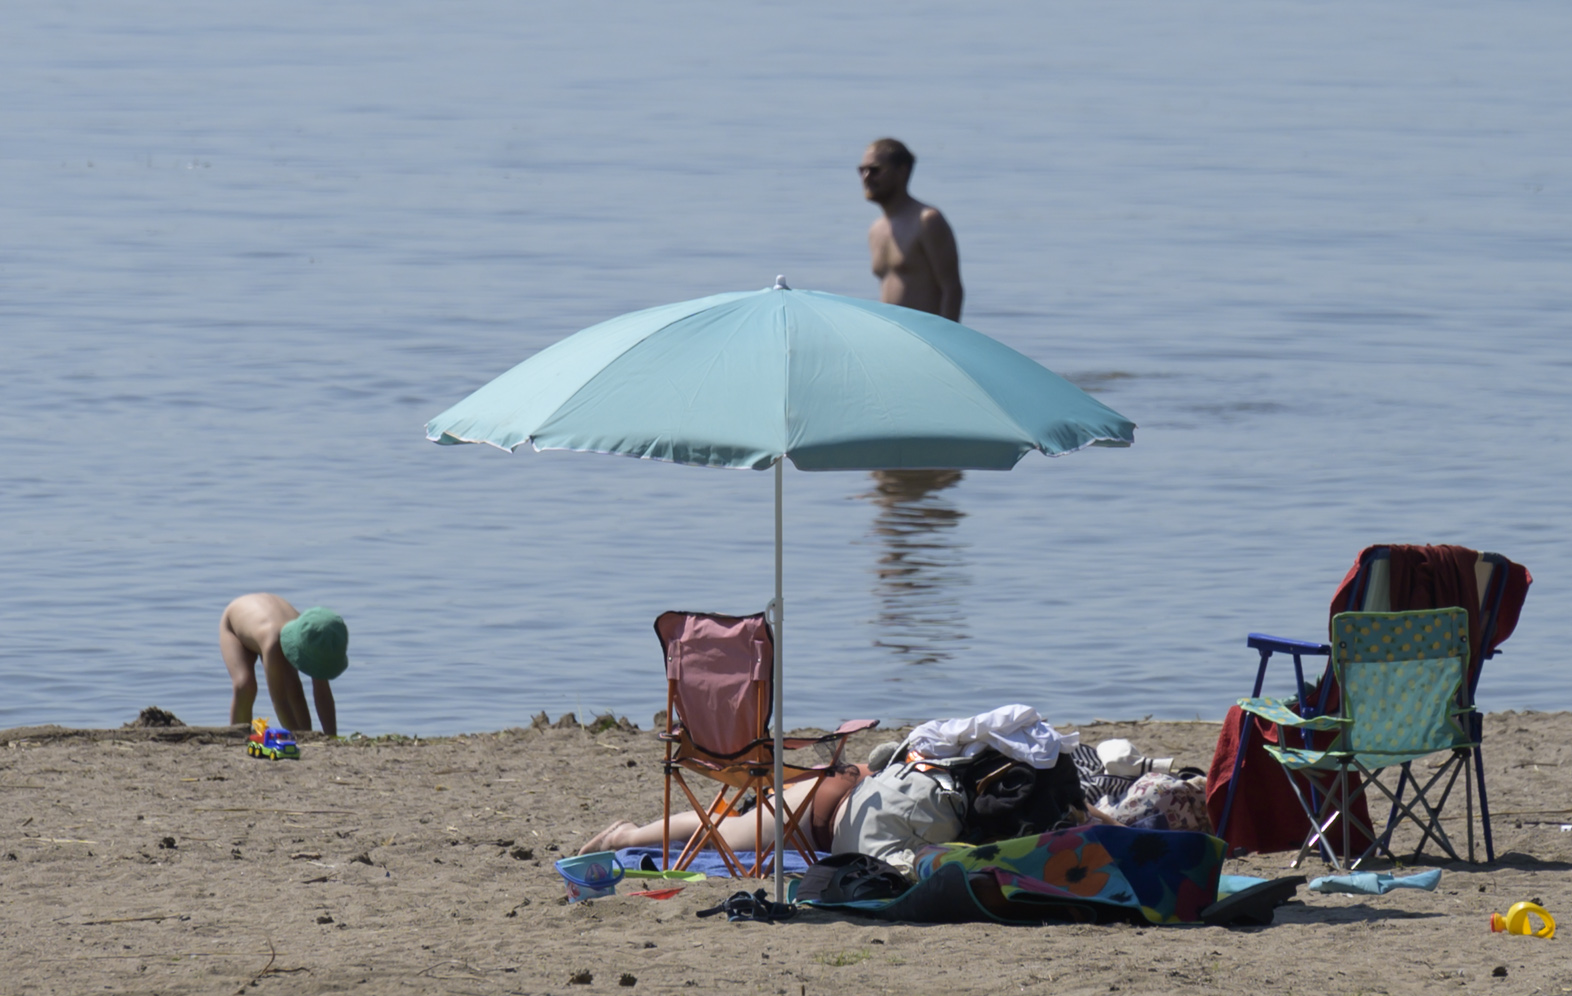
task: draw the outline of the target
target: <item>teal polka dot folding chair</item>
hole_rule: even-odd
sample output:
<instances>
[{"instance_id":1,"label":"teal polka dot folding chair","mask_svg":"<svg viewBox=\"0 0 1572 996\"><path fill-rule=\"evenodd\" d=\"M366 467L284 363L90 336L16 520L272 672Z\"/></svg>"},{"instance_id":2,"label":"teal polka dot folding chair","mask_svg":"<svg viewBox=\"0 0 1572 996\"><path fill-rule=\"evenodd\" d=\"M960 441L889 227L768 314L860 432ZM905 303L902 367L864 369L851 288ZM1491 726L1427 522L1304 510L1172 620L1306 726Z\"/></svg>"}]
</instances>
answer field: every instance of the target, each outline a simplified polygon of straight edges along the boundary
<instances>
[{"instance_id":1,"label":"teal polka dot folding chair","mask_svg":"<svg viewBox=\"0 0 1572 996\"><path fill-rule=\"evenodd\" d=\"M1475 727L1467 718L1466 667L1469 656L1466 612L1460 608L1402 612L1348 612L1332 618L1332 666L1343 695L1338 713L1303 719L1285 702L1269 698L1240 699L1240 709L1289 728L1338 731L1326 750L1269 745L1266 749L1281 765L1311 825L1294 867L1314 848L1336 868L1354 868L1378 850L1392 859L1390 840L1402 824L1415 825L1421 833L1415 859L1431 841L1452 860L1461 860L1441 824L1441 812L1476 743L1467 733ZM1394 816L1379 838L1349 807L1373 787L1391 800ZM1379 774L1390 766L1402 769L1400 784L1411 783L1414 793L1408 802L1381 781ZM1414 773L1412 762L1444 752L1451 756L1425 780ZM1355 858L1349 854L1354 830L1373 842ZM1341 824L1340 843L1328 839L1334 822Z\"/></svg>"}]
</instances>

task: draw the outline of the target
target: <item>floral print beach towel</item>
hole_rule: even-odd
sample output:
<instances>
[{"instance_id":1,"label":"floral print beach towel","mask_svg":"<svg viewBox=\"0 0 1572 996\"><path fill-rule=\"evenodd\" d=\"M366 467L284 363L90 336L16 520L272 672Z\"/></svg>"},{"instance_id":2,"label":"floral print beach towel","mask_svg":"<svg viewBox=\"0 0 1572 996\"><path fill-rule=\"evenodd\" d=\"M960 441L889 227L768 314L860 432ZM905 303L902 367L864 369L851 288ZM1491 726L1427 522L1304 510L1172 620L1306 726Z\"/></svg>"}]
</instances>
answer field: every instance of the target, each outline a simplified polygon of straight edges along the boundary
<instances>
[{"instance_id":1,"label":"floral print beach towel","mask_svg":"<svg viewBox=\"0 0 1572 996\"><path fill-rule=\"evenodd\" d=\"M1096 824L979 846L950 844L927 847L918 854L917 869L921 880L913 892L921 891L926 880L948 879L950 887L944 890L954 902L960 871L964 871L967 893L987 918L1006 920L1032 919L1031 912L1040 910L1039 920L1067 919L1084 922L1139 918L1154 924L1199 923L1202 911L1217 900L1217 888L1226 846L1220 839L1198 832L1154 831Z\"/></svg>"}]
</instances>

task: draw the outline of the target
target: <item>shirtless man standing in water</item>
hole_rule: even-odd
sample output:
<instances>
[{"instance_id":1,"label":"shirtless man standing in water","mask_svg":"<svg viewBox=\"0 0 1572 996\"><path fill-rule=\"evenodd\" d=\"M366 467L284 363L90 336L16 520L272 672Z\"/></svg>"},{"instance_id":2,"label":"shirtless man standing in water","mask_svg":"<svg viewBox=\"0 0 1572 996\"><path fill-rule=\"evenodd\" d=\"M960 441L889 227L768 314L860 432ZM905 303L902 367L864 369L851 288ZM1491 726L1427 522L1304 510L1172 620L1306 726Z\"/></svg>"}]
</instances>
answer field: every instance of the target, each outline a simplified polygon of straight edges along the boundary
<instances>
[{"instance_id":1,"label":"shirtless man standing in water","mask_svg":"<svg viewBox=\"0 0 1572 996\"><path fill-rule=\"evenodd\" d=\"M883 213L869 228L869 243L873 272L881 281L881 301L936 314L959 322L963 297L956 242L950 226L938 210L911 197L907 189L915 158L903 143L891 138L882 138L869 145L858 168L866 198L880 205Z\"/></svg>"},{"instance_id":2,"label":"shirtless man standing in water","mask_svg":"<svg viewBox=\"0 0 1572 996\"><path fill-rule=\"evenodd\" d=\"M959 322L964 294L959 271L958 251L952 230L940 211L911 197L907 189L915 157L903 143L892 138L880 138L869 145L858 168L866 198L878 204L884 213L871 224L868 237L873 272L881 283L881 301L932 313ZM884 470L872 472L883 504L913 508L929 493L953 486L963 478L960 471L910 470Z\"/></svg>"}]
</instances>

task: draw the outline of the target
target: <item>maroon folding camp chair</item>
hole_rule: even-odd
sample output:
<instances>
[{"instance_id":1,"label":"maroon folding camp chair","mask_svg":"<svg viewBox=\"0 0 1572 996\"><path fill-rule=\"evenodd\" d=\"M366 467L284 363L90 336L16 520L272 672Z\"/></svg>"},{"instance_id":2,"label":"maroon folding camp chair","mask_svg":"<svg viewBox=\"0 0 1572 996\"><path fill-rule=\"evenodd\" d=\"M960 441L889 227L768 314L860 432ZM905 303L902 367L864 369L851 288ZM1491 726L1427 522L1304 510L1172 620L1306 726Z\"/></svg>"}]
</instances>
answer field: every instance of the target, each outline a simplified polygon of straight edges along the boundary
<instances>
[{"instance_id":1,"label":"maroon folding camp chair","mask_svg":"<svg viewBox=\"0 0 1572 996\"><path fill-rule=\"evenodd\" d=\"M848 721L831 734L813 738L788 738L783 742L787 751L824 745L831 752L827 762L810 765L787 763L782 766L785 785L812 779L807 797L794 809L774 789L774 744L769 728L772 702L773 638L763 613L740 617L705 613L665 612L654 624L664 652L668 685L667 725L660 736L666 745L662 851L669 859L672 785L677 784L700 819L700 828L686 843L673 868L686 869L703 847L714 846L734 877L768 875L775 836L762 832L766 815L773 824L776 801L783 807L786 841L811 865L817 853L802 819L822 783L837 770L846 740L853 733L877 726L877 720ZM756 844L754 864L745 868L719 832L722 820L745 818L744 801L752 794ZM694 774L721 783L707 803L702 802L684 774Z\"/></svg>"}]
</instances>

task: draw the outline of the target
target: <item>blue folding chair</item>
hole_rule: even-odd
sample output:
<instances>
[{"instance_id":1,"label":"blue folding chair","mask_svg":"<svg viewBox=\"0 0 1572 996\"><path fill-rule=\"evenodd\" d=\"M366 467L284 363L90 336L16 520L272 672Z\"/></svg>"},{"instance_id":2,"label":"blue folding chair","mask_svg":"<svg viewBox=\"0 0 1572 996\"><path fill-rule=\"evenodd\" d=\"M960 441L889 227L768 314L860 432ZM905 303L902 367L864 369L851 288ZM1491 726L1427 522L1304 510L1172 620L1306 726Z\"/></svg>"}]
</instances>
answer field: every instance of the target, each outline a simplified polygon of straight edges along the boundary
<instances>
[{"instance_id":1,"label":"blue folding chair","mask_svg":"<svg viewBox=\"0 0 1572 996\"><path fill-rule=\"evenodd\" d=\"M1473 761L1473 775L1464 781L1467 804L1469 861L1476 859L1473 819L1473 788L1477 784L1483 838L1488 861L1495 861L1482 752L1482 715L1473 708L1483 662L1500 653L1498 645L1510 634L1531 578L1523 568L1497 553L1478 553L1472 567L1477 595L1477 653L1471 657L1459 698ZM1250 698L1261 698L1268 666L1274 653L1292 657L1295 679L1295 707L1300 718L1313 721L1338 705L1332 697L1338 685L1330 659L1332 647L1328 644L1250 633L1246 644L1259 653L1259 666ZM1392 545L1366 547L1340 589L1332 611L1389 611L1411 609L1403 593L1392 593ZM1250 715L1242 712L1238 743L1225 802L1214 832L1224 837L1235 805L1241 765L1246 754ZM1388 841L1401 812L1401 801L1412 776L1409 765L1404 763L1381 841ZM1315 684L1305 682L1305 657L1329 658ZM1310 748L1315 727L1298 727L1301 748ZM1397 548L1401 551L1444 552L1450 548ZM1331 860L1331 851L1323 840L1322 854ZM1311 800L1316 800L1316 789L1311 785Z\"/></svg>"},{"instance_id":2,"label":"blue folding chair","mask_svg":"<svg viewBox=\"0 0 1572 996\"><path fill-rule=\"evenodd\" d=\"M1443 809L1476 743L1468 738L1473 705L1463 705L1469 647L1466 611L1457 607L1422 611L1342 613L1332 620L1333 647L1330 663L1341 693L1335 713L1306 718L1285 703L1271 698L1240 699L1241 710L1284 727L1335 733L1325 748L1269 745L1265 749L1281 766L1311 825L1293 865L1316 846L1336 869L1354 868L1378 850L1393 858L1389 840L1398 823L1410 820L1422 833L1414 858L1432 841L1453 860L1460 860L1440 821ZM1393 804L1386 828L1378 837L1352 805L1374 787ZM1411 773L1412 762L1443 752L1451 754L1423 784ZM1398 789L1389 789L1379 780L1381 771L1395 765L1402 769ZM1357 857L1352 857L1354 832L1371 841ZM1313 771L1331 777L1323 792L1308 776ZM1341 848L1329 841L1332 826L1341 822ZM1402 799L1412 779L1413 801Z\"/></svg>"}]
</instances>

